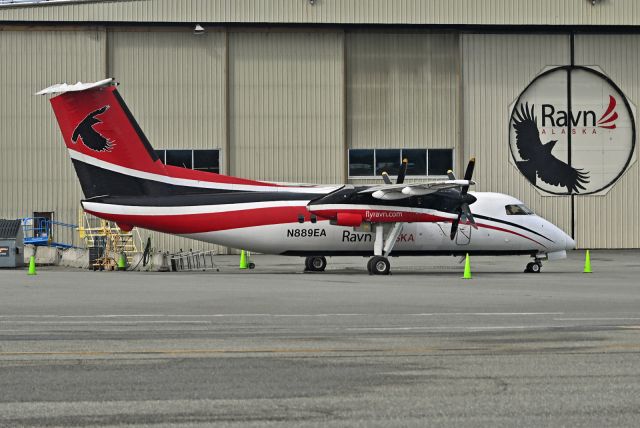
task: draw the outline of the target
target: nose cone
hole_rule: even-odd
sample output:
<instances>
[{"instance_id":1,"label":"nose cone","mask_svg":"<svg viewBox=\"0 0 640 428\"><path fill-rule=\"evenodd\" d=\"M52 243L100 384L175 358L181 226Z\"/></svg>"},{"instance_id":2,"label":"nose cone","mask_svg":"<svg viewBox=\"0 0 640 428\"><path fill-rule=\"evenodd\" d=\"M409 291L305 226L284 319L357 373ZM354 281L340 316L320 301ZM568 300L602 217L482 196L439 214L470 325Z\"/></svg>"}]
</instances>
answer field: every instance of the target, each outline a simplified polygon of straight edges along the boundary
<instances>
[{"instance_id":1,"label":"nose cone","mask_svg":"<svg viewBox=\"0 0 640 428\"><path fill-rule=\"evenodd\" d=\"M573 250L576 248L576 244L575 242L569 235L565 234L565 250Z\"/></svg>"}]
</instances>

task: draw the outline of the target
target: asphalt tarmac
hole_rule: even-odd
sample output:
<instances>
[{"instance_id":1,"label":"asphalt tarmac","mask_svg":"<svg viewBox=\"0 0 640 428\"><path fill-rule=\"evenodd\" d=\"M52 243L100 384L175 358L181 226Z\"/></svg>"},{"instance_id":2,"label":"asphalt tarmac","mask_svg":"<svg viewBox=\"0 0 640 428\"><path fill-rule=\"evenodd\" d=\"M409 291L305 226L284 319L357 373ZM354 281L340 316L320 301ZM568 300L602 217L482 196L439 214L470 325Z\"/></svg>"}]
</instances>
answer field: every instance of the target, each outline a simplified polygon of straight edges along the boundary
<instances>
[{"instance_id":1,"label":"asphalt tarmac","mask_svg":"<svg viewBox=\"0 0 640 428\"><path fill-rule=\"evenodd\" d=\"M32 278L24 271L0 270L0 427L9 426L297 426L532 426L640 426L640 251L596 251L592 253L593 274L582 274L583 252L573 252L568 260L546 263L541 274L522 274L527 257L480 257L472 259L473 280L462 280L462 265L454 258L393 258L391 277L368 276L363 258L330 259L327 273L302 274L302 258L255 257L256 270L238 271L237 258L219 257L221 272L164 273L96 272L43 268Z\"/></svg>"}]
</instances>

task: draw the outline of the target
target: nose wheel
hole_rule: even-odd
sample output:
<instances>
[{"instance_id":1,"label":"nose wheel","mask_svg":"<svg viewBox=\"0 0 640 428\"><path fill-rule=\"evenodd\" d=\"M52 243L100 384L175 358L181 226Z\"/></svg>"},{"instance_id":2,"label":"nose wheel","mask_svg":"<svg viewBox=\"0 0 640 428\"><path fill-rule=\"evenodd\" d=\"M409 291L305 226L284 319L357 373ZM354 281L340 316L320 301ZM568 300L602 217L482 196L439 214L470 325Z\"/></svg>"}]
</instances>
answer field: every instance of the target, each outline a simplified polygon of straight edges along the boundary
<instances>
[{"instance_id":1,"label":"nose wheel","mask_svg":"<svg viewBox=\"0 0 640 428\"><path fill-rule=\"evenodd\" d=\"M528 263L524 271L526 273L538 273L541 271L542 265L540 261L536 260L536 261Z\"/></svg>"},{"instance_id":2,"label":"nose wheel","mask_svg":"<svg viewBox=\"0 0 640 428\"><path fill-rule=\"evenodd\" d=\"M306 257L305 262L305 271L316 272L321 272L325 270L327 263L325 256L313 256L311 257Z\"/></svg>"},{"instance_id":3,"label":"nose wheel","mask_svg":"<svg viewBox=\"0 0 640 428\"><path fill-rule=\"evenodd\" d=\"M388 275L390 271L390 264L389 260L385 257L379 256L373 256L368 262L367 266L368 272L372 275Z\"/></svg>"}]
</instances>

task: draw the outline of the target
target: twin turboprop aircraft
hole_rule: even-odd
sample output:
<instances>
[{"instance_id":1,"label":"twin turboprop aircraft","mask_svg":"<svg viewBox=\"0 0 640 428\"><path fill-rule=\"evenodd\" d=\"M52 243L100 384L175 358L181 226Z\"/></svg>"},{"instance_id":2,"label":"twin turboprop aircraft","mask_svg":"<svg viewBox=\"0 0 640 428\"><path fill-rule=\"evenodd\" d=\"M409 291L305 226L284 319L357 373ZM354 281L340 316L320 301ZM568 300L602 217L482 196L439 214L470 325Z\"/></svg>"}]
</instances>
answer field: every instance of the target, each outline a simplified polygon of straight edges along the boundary
<instances>
[{"instance_id":1,"label":"twin turboprop aircraft","mask_svg":"<svg viewBox=\"0 0 640 428\"><path fill-rule=\"evenodd\" d=\"M344 185L327 186L286 184L257 181L166 165L162 163L119 94L112 78L93 83L57 84L43 90L37 94L59 94L50 100L86 199L81 202L84 210L98 217L116 222L122 229L129 230L135 226L232 247L270 254L306 256L306 271L324 271L327 256L357 255L370 257L367 267L370 274L385 275L390 272L389 256L416 255L529 255L533 258L524 271L539 272L542 260L566 257L566 250L575 248L575 242L560 229L535 214L520 201L508 195L484 192L469 192L475 161L471 158L462 180L449 173L447 180L404 184L407 162L403 161L395 184L383 173L383 184L362 186Z\"/></svg>"}]
</instances>

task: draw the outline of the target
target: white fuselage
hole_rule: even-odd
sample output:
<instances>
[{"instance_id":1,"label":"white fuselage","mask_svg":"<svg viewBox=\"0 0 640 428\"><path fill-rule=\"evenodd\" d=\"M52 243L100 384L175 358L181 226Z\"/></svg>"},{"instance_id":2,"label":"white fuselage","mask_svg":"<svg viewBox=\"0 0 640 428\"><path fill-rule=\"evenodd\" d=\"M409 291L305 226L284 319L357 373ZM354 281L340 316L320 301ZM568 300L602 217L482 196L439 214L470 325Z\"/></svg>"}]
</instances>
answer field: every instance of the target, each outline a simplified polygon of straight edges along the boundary
<instances>
[{"instance_id":1,"label":"white fuselage","mask_svg":"<svg viewBox=\"0 0 640 428\"><path fill-rule=\"evenodd\" d=\"M485 192L472 192L477 199L473 206L473 212L478 226L476 230L468 224L462 222L454 239L450 240L451 221L405 223L391 255L450 254L470 253L521 254L541 254L558 253L575 248L575 243L566 233L538 215L508 215L505 209L506 204L523 204L512 196ZM183 235L187 237L217 244L269 254L322 254L326 255L357 254L367 255L373 253L375 233L331 224L327 221L300 223L296 222L231 229ZM431 210L423 210L453 220L454 215ZM377 208L363 205L362 210ZM302 207L309 201L299 201ZM385 206L384 209L404 209Z\"/></svg>"}]
</instances>

